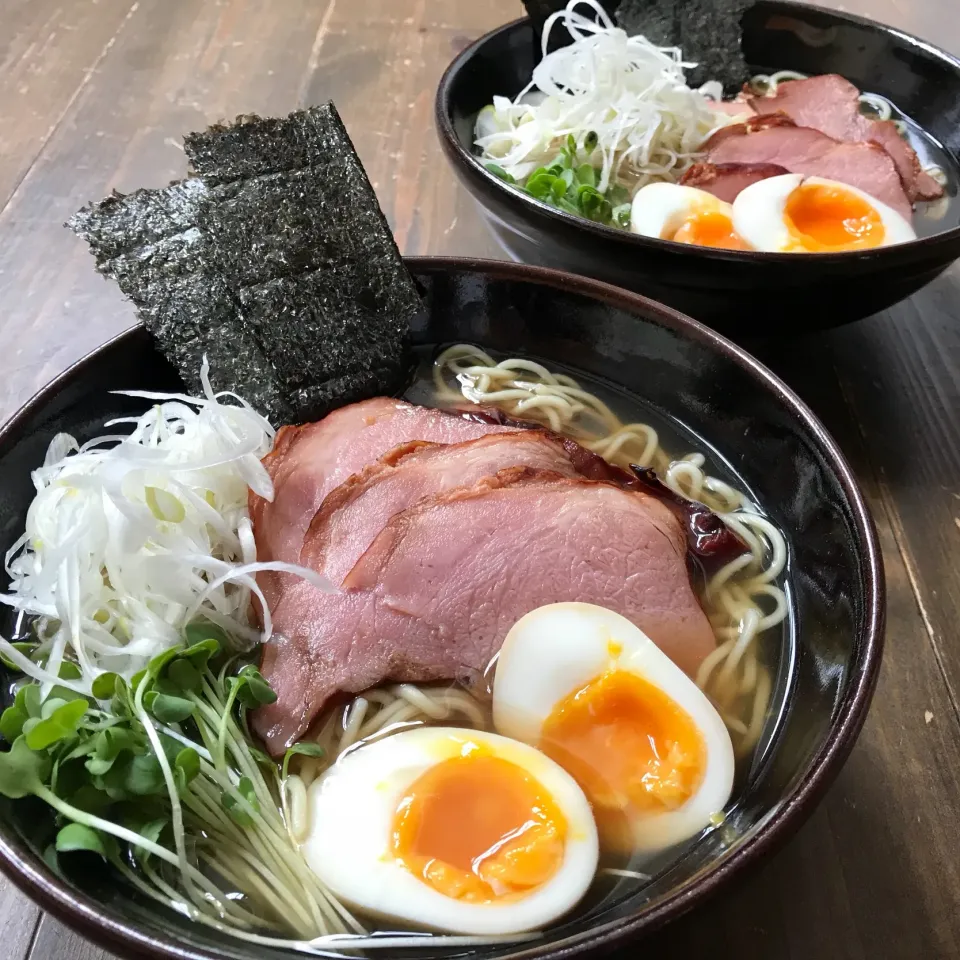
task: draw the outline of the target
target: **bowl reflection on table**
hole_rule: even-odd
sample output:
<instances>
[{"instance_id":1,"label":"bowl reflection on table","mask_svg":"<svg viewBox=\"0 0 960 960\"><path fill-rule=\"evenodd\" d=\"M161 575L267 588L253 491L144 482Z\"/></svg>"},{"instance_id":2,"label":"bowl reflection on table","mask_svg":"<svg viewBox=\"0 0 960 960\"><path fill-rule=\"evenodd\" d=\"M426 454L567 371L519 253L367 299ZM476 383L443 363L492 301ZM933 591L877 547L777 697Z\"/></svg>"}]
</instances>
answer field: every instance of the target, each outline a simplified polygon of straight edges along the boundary
<instances>
[{"instance_id":1,"label":"bowl reflection on table","mask_svg":"<svg viewBox=\"0 0 960 960\"><path fill-rule=\"evenodd\" d=\"M641 236L591 222L547 205L507 185L485 169L473 149L475 115L497 95L515 96L529 81L534 64L535 40L529 20L512 22L484 36L460 54L444 74L436 96L436 120L441 142L457 176L477 201L496 238L513 259L567 270L613 283L665 302L731 336L776 336L839 325L871 315L902 300L932 280L960 255L960 203L956 198L960 174L960 61L913 37L861 18L782 0L761 0L743 16L743 48L749 63L763 73L786 69L808 74L840 73L863 90L886 97L909 119L908 134L922 161L939 164L947 175L947 202L934 211L919 209L914 219L919 238L907 244L839 254L770 254L695 247Z\"/></svg>"}]
</instances>

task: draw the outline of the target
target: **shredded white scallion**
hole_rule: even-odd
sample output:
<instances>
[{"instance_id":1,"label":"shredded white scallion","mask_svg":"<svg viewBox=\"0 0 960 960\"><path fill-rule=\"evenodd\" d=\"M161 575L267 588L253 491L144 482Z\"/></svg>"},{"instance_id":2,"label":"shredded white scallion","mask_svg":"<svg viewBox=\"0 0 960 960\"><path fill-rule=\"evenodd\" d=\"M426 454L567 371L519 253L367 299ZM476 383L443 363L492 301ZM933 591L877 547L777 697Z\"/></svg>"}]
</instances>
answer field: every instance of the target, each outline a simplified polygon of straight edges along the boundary
<instances>
[{"instance_id":1,"label":"shredded white scallion","mask_svg":"<svg viewBox=\"0 0 960 960\"><path fill-rule=\"evenodd\" d=\"M259 593L253 574L267 568L310 578L320 588L333 589L320 575L290 564L258 563L248 512L248 490L272 500L272 483L260 460L273 447L274 429L240 397L212 391L205 362L201 372L203 398L130 390L123 395L156 401L143 416L118 418L106 425L109 433L80 445L71 435L59 434L50 443L43 465L32 473L36 496L28 512L25 534L5 556L11 589L0 601L35 618L42 657L28 658L1 637L0 650L27 675L49 688L58 682L87 695L96 676L109 670L129 679L158 654L182 641L185 627L196 618L206 618L224 628L238 643L250 645L270 635L269 619L262 633L248 625L251 596ZM67 681L57 676L65 657L76 661L81 678ZM128 435L115 432L120 425L131 428Z\"/></svg>"},{"instance_id":2,"label":"shredded white scallion","mask_svg":"<svg viewBox=\"0 0 960 960\"><path fill-rule=\"evenodd\" d=\"M499 96L479 114L474 134L485 161L494 162L519 182L553 157L571 133L581 148L588 134L596 134L597 142L589 160L599 171L598 188L602 193L613 182L635 190L650 182L678 179L696 160L702 144L713 132L737 120L710 107L722 92L716 83L697 90L686 85L683 71L695 64L684 62L680 48L660 48L641 36L630 36L617 26L595 0L571 0L564 9L550 16L544 24L542 41L543 57L534 70L531 83L513 100ZM575 39L572 44L547 53L551 29L559 21ZM578 7L589 8L591 16L576 11Z\"/></svg>"}]
</instances>

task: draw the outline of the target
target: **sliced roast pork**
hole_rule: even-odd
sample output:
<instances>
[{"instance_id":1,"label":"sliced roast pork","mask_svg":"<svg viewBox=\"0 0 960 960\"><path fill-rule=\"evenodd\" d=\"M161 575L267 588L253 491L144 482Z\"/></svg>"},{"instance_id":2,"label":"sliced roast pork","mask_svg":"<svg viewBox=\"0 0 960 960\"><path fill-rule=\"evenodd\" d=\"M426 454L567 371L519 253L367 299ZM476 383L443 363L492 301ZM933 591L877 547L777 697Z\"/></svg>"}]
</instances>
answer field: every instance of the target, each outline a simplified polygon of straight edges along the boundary
<instances>
[{"instance_id":1,"label":"sliced roast pork","mask_svg":"<svg viewBox=\"0 0 960 960\"><path fill-rule=\"evenodd\" d=\"M521 466L558 472L566 476L577 476L578 472L562 442L541 431L519 431L515 433L497 433L456 444L409 443L394 449L341 484L328 494L313 519L305 539L311 567L339 585L392 517L425 497L472 484L507 467Z\"/></svg>"},{"instance_id":2,"label":"sliced roast pork","mask_svg":"<svg viewBox=\"0 0 960 960\"><path fill-rule=\"evenodd\" d=\"M713 572L747 551L749 547L719 517L702 504L680 497L663 483L654 470L634 465L627 470L612 464L568 437L546 430L539 424L510 417L497 408L473 406L459 410L460 415L486 423L493 423L518 429L541 431L562 445L579 474L586 479L605 482L654 497L662 502L674 513L686 532L688 552L706 572Z\"/></svg>"},{"instance_id":3,"label":"sliced roast pork","mask_svg":"<svg viewBox=\"0 0 960 960\"><path fill-rule=\"evenodd\" d=\"M739 138L747 134L757 133L767 129L782 127L793 128L797 126L793 120L780 113L773 113L762 116L754 115L749 117L741 123L728 125L713 133L703 146L703 150L709 153L715 149L726 140Z\"/></svg>"},{"instance_id":4,"label":"sliced roast pork","mask_svg":"<svg viewBox=\"0 0 960 960\"><path fill-rule=\"evenodd\" d=\"M705 146L708 161L714 164L777 164L789 172L832 179L859 188L869 195L885 203L909 220L912 214L912 208L892 159L884 149L871 142L839 142L812 128L799 127L782 115L773 115L725 128L710 138ZM761 125L755 121L768 121Z\"/></svg>"},{"instance_id":5,"label":"sliced roast pork","mask_svg":"<svg viewBox=\"0 0 960 960\"><path fill-rule=\"evenodd\" d=\"M258 560L297 563L309 524L328 493L349 477L388 451L406 442L418 440L440 443L455 443L511 428L474 422L455 415L389 398L375 398L338 409L319 421L301 426L282 428L278 433L273 450L263 461L274 484L274 498L271 503L251 493L249 507L255 531ZM260 573L258 582L271 608L282 583L289 577L283 574Z\"/></svg>"},{"instance_id":6,"label":"sliced roast pork","mask_svg":"<svg viewBox=\"0 0 960 960\"><path fill-rule=\"evenodd\" d=\"M547 603L569 600L597 603L621 613L647 632L669 656L690 674L715 646L714 635L692 589L687 570L685 536L680 521L656 498L607 484L525 467L512 467L474 484L430 497L393 516L350 572L340 594L325 594L300 581L286 588L272 609L277 636L266 648L261 669L278 694L278 701L255 712L254 727L275 756L306 729L321 708L338 692L356 693L385 681L479 680L512 624L527 612ZM301 560L312 562L314 543L305 542Z\"/></svg>"},{"instance_id":7,"label":"sliced roast pork","mask_svg":"<svg viewBox=\"0 0 960 960\"><path fill-rule=\"evenodd\" d=\"M761 115L781 113L794 121L798 126L816 129L837 141L874 143L885 150L894 162L909 201L938 199L943 193L942 187L922 169L916 151L902 138L892 120L871 120L860 112L860 91L842 76L830 74L804 79L781 82L773 96L751 98L749 102L756 113Z\"/></svg>"},{"instance_id":8,"label":"sliced roast pork","mask_svg":"<svg viewBox=\"0 0 960 960\"><path fill-rule=\"evenodd\" d=\"M776 164L760 163L726 163L722 164L698 163L692 166L681 179L681 184L701 189L729 203L735 199L743 189L761 180L788 173L787 169Z\"/></svg>"}]
</instances>

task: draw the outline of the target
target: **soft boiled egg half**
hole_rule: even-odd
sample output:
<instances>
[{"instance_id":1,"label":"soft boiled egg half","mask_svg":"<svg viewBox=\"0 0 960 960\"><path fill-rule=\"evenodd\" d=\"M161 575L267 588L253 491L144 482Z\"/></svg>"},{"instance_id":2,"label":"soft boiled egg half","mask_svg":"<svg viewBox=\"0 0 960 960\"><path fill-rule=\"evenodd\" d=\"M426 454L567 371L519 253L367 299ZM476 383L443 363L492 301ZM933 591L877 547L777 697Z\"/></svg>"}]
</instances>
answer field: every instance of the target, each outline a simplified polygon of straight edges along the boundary
<instances>
[{"instance_id":1,"label":"soft boiled egg half","mask_svg":"<svg viewBox=\"0 0 960 960\"><path fill-rule=\"evenodd\" d=\"M785 174L758 181L739 192L732 205L696 187L670 183L654 183L641 188L634 197L631 210L631 231L640 235L707 247L768 252L814 253L857 251L916 240L916 234L909 222L894 209L857 188L837 181L797 174Z\"/></svg>"},{"instance_id":2,"label":"soft boiled egg half","mask_svg":"<svg viewBox=\"0 0 960 960\"><path fill-rule=\"evenodd\" d=\"M742 190L733 203L733 228L748 246L758 251L815 253L863 250L910 241L916 238L915 231L903 216L889 206L854 187L832 180L795 174L785 174L756 182Z\"/></svg>"},{"instance_id":3,"label":"soft boiled egg half","mask_svg":"<svg viewBox=\"0 0 960 960\"><path fill-rule=\"evenodd\" d=\"M733 228L733 206L707 192L690 186L663 182L648 184L635 193L631 208L630 228L633 233L686 244L733 249L749 249Z\"/></svg>"},{"instance_id":4,"label":"soft boiled egg half","mask_svg":"<svg viewBox=\"0 0 960 960\"><path fill-rule=\"evenodd\" d=\"M543 927L575 906L590 886L598 865L598 836L589 803L575 780L551 759L530 746L494 734L465 729L425 727L404 731L346 753L309 790L310 833L301 848L311 868L340 899L365 912L430 929L482 935L519 933Z\"/></svg>"},{"instance_id":5,"label":"soft boiled egg half","mask_svg":"<svg viewBox=\"0 0 960 960\"><path fill-rule=\"evenodd\" d=\"M598 827L604 852L647 857L698 834L724 808L732 791L735 752L723 721L701 690L637 627L619 614L598 606L571 602L544 606L522 617L508 633L498 658L494 686L494 722L497 732L535 746L574 776L590 800Z\"/></svg>"}]
</instances>

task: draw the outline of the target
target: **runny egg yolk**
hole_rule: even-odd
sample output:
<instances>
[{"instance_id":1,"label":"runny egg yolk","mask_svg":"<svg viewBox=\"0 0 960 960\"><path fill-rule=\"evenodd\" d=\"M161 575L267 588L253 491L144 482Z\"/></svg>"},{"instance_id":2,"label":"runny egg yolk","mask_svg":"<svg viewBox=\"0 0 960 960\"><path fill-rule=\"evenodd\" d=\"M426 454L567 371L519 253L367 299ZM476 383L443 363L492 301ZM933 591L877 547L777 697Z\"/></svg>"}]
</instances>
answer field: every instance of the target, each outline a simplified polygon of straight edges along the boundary
<instances>
[{"instance_id":1,"label":"runny egg yolk","mask_svg":"<svg viewBox=\"0 0 960 960\"><path fill-rule=\"evenodd\" d=\"M807 252L820 252L874 248L884 243L885 229L881 216L868 201L854 193L832 185L804 183L792 191L787 199L784 211L785 224L796 242Z\"/></svg>"},{"instance_id":2,"label":"runny egg yolk","mask_svg":"<svg viewBox=\"0 0 960 960\"><path fill-rule=\"evenodd\" d=\"M711 210L702 210L694 213L685 219L683 223L670 239L676 242L716 248L739 249L748 249L747 245L735 232L730 217L721 211Z\"/></svg>"},{"instance_id":3,"label":"runny egg yolk","mask_svg":"<svg viewBox=\"0 0 960 960\"><path fill-rule=\"evenodd\" d=\"M557 703L542 727L540 749L574 776L592 804L602 843L607 849L630 851L632 844L631 822L646 815L671 811L685 804L701 783L706 765L706 748L699 730L686 712L659 688L632 672L613 669L595 678Z\"/></svg>"},{"instance_id":4,"label":"runny egg yolk","mask_svg":"<svg viewBox=\"0 0 960 960\"><path fill-rule=\"evenodd\" d=\"M563 859L567 826L563 815L543 786L522 768L508 760L474 751L435 764L412 783L399 802L393 821L392 853L408 870L445 896L469 902L485 902L522 895L546 882L556 873Z\"/></svg>"}]
</instances>

